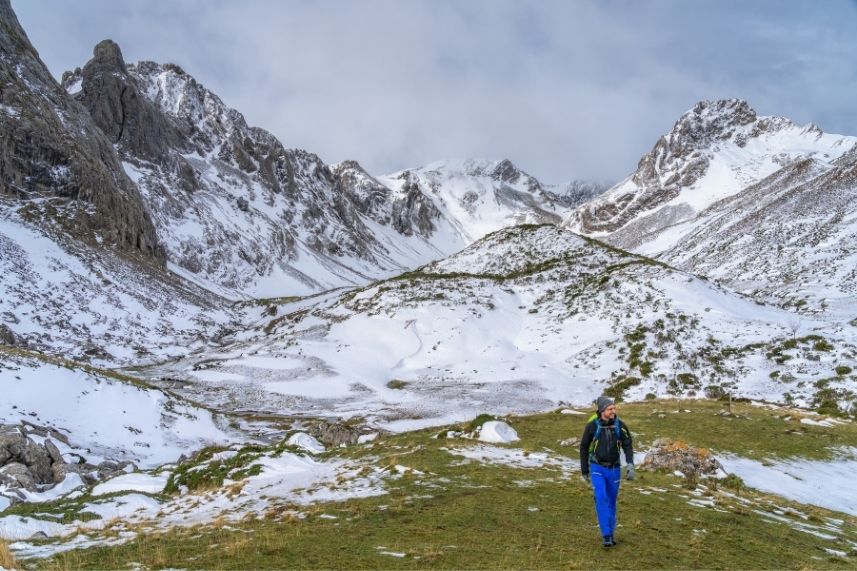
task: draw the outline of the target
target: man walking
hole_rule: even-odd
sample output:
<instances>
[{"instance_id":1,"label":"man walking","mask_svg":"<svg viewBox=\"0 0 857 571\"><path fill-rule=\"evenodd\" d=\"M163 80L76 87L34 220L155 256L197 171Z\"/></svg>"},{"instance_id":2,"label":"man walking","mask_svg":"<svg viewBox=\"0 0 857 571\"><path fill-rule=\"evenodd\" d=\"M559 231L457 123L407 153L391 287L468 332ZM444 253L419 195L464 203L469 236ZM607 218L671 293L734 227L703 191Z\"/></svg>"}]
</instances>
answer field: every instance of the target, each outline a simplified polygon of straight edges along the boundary
<instances>
[{"instance_id":1,"label":"man walking","mask_svg":"<svg viewBox=\"0 0 857 571\"><path fill-rule=\"evenodd\" d=\"M597 517L603 540L602 545L609 548L615 546L614 533L616 525L616 504L621 478L620 445L625 454L626 462L626 479L633 480L635 476L632 439L629 429L617 416L614 400L602 395L596 400L597 413L591 417L584 430L580 448L580 461L582 477L587 484L591 484L593 490Z\"/></svg>"}]
</instances>

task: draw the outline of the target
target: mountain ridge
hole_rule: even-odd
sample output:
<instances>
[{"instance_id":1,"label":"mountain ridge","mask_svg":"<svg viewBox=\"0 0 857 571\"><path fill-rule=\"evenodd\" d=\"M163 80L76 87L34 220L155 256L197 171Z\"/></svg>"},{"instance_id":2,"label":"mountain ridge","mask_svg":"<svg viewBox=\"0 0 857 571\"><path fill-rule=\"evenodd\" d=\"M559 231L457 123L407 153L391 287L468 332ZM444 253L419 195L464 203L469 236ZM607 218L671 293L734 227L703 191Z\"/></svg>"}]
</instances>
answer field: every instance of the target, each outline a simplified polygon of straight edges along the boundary
<instances>
[{"instance_id":1,"label":"mountain ridge","mask_svg":"<svg viewBox=\"0 0 857 571\"><path fill-rule=\"evenodd\" d=\"M357 285L399 272L454 252L489 231L511 223L549 219L558 223L567 211L571 194L556 195L508 161L470 161L469 171L439 172L436 164L383 176L371 176L353 160L328 166L317 156L302 150L288 150L268 131L247 125L242 117L178 66L145 61L126 65L116 44L106 39L95 47L93 59L84 66L63 75L63 84L115 141L129 175L140 187L175 272L232 299L248 296L305 295L336 287ZM599 189L580 185L576 197ZM480 208L490 210L490 220L480 212ZM445 184L456 187L444 193Z\"/></svg>"},{"instance_id":2,"label":"mountain ridge","mask_svg":"<svg viewBox=\"0 0 857 571\"><path fill-rule=\"evenodd\" d=\"M669 133L659 138L652 150L640 159L637 169L623 181L575 211L565 222L570 228L632 250L642 245L647 234L686 220L718 200L734 194L794 161L810 157L829 163L856 146L857 137L824 134L815 124L799 127L782 117L761 117L743 100L729 99L714 101L702 101L681 116Z\"/></svg>"}]
</instances>

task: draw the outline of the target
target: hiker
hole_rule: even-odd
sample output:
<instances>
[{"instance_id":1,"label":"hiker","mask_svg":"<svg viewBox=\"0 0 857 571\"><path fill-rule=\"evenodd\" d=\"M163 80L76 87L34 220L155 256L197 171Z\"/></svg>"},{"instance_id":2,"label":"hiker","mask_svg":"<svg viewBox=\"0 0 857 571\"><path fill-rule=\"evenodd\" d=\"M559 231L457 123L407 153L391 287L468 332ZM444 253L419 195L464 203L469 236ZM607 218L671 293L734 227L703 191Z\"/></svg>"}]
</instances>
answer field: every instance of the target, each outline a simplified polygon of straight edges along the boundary
<instances>
[{"instance_id":1,"label":"hiker","mask_svg":"<svg viewBox=\"0 0 857 571\"><path fill-rule=\"evenodd\" d=\"M626 424L617 417L614 400L606 396L601 396L596 400L597 411L586 424L580 446L580 460L582 479L593 488L597 518L602 535L602 545L607 548L616 546L615 536L617 499L621 479L620 446L624 450L626 462L626 479L631 480L635 479L632 439L631 434Z\"/></svg>"}]
</instances>

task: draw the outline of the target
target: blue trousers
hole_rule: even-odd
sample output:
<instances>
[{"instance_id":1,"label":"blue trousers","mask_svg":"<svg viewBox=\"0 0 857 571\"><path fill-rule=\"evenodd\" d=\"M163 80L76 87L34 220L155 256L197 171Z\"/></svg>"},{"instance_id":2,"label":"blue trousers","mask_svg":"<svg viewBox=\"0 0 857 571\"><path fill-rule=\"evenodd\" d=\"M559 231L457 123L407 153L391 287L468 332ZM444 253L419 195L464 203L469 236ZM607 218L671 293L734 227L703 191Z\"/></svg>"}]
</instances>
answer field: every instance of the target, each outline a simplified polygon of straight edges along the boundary
<instances>
[{"instance_id":1,"label":"blue trousers","mask_svg":"<svg viewBox=\"0 0 857 571\"><path fill-rule=\"evenodd\" d=\"M613 535L616 525L617 498L621 480L621 467L609 468L596 464L590 463L591 481L594 493L595 508L600 529L603 536Z\"/></svg>"}]
</instances>

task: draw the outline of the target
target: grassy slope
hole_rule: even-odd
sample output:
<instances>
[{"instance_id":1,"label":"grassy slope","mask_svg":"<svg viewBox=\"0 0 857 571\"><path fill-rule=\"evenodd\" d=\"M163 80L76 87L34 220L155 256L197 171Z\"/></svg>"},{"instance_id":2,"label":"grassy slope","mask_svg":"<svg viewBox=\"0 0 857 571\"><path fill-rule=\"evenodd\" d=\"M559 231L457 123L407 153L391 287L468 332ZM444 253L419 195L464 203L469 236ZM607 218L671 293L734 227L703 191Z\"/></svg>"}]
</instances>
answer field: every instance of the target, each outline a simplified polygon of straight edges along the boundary
<instances>
[{"instance_id":1,"label":"grassy slope","mask_svg":"<svg viewBox=\"0 0 857 571\"><path fill-rule=\"evenodd\" d=\"M857 542L857 519L789 502L749 490L697 488L696 493L716 503L717 509L689 505L692 495L675 476L642 472L636 481L623 483L619 511L618 548L606 552L600 547L591 494L574 473L569 476L556 467L520 468L465 460L445 450L477 445L471 441L433 439L436 430L389 436L371 445L331 452L379 465L403 465L420 471L390 481L388 496L303 507L285 505L256 519L153 534L145 533L126 545L69 552L51 560L29 563L40 568L123 568L131 561L151 567L223 568L683 568L854 568L857 557L849 542ZM687 439L691 444L750 455L763 449L766 456L829 458L828 445L857 445L857 427L852 423L834 429L803 425L775 417L787 414L736 403L731 417L719 416L721 404L703 401L657 402L620 405L620 414L637 434L643 448L659 436ZM576 457L576 449L559 445L559 440L580 434L585 417L553 413L510 419L523 439L513 449L536 452L549 448L552 456ZM795 529L796 524L829 529L832 518L844 519L835 541ZM824 548L851 551L848 557L832 557ZM384 551L404 553L405 557L385 556ZM791 525L771 520L786 516ZM302 520L291 509L306 514Z\"/></svg>"}]
</instances>

